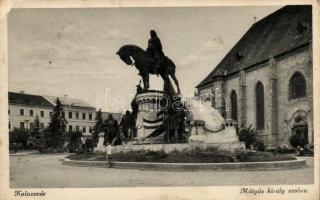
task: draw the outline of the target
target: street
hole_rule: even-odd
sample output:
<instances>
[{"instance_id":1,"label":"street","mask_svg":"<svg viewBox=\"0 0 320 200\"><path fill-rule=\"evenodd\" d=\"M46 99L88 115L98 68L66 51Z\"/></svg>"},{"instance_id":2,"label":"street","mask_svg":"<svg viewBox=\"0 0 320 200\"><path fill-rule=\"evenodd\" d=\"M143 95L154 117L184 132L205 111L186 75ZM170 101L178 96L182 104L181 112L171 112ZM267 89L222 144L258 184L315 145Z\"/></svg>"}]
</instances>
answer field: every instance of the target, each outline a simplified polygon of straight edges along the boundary
<instances>
[{"instance_id":1,"label":"street","mask_svg":"<svg viewBox=\"0 0 320 200\"><path fill-rule=\"evenodd\" d=\"M301 169L272 171L199 171L185 172L163 171L152 171L140 170L84 167L69 166L63 165L59 159L63 158L67 155L46 155L32 154L28 155L22 155L10 156L10 188L84 188L107 187L136 187L187 186L209 186L266 185L289 184L313 184L313 157L304 157L307 161L307 167Z\"/></svg>"}]
</instances>

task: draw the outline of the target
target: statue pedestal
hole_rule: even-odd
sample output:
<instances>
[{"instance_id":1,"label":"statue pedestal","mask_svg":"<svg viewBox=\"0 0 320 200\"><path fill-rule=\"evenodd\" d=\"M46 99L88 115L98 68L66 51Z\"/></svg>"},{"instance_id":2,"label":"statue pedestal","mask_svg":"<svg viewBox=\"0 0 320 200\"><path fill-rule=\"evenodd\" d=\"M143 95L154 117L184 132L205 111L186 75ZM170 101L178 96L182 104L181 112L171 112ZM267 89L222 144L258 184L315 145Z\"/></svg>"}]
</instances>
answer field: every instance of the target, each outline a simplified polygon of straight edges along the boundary
<instances>
[{"instance_id":1,"label":"statue pedestal","mask_svg":"<svg viewBox=\"0 0 320 200\"><path fill-rule=\"evenodd\" d=\"M201 120L195 120L192 125L191 130L191 134L189 138L189 142L190 146L191 149L195 148L199 148L218 147L221 149L231 150L231 151L237 148L244 148L244 143L239 141L238 137L236 133L236 128L235 128L237 125L235 121L225 120L223 124L223 128L220 130L214 131L210 131L205 129L205 122Z\"/></svg>"},{"instance_id":2,"label":"statue pedestal","mask_svg":"<svg viewBox=\"0 0 320 200\"><path fill-rule=\"evenodd\" d=\"M153 90L149 90L149 91L144 92L136 96L136 102L138 103L139 107L138 111L136 124L137 132L137 138L135 138L139 141L145 141L144 143L148 141L151 143L153 141L157 142L162 141L162 136L163 134L157 137L154 137L146 138L154 131L162 125L163 121L163 114L160 113L161 111L160 101L164 99L164 95L162 91Z\"/></svg>"}]
</instances>

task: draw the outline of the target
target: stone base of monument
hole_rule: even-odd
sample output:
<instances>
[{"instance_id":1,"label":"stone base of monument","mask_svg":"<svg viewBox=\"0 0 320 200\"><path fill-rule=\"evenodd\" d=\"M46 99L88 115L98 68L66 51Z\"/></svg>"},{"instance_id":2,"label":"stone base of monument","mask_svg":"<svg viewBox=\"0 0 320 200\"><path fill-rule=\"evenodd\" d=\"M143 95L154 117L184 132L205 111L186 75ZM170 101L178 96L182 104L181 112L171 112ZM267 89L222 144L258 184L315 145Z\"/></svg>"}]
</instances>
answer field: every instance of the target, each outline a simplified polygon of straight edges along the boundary
<instances>
[{"instance_id":1,"label":"stone base of monument","mask_svg":"<svg viewBox=\"0 0 320 200\"><path fill-rule=\"evenodd\" d=\"M232 148L227 149L233 151L235 147L236 148L245 148L244 142L240 142L236 133L236 123L231 120L226 120L220 130L212 131L206 130L205 126L205 122L200 120L196 120L195 122L194 120L191 130L191 134L189 138L189 148L193 149L196 148L200 148L217 147L221 149L222 146L218 144L232 144Z\"/></svg>"},{"instance_id":2,"label":"stone base of monument","mask_svg":"<svg viewBox=\"0 0 320 200\"><path fill-rule=\"evenodd\" d=\"M138 104L138 111L136 123L137 132L137 136L134 143L140 144L153 143L158 143L163 140L163 134L160 135L156 137L149 137L151 133L153 133L156 129L162 125L163 121L163 114L161 114L161 109L160 102L164 97L164 95L162 91L154 90L149 90L147 91L137 95L135 100Z\"/></svg>"},{"instance_id":3,"label":"stone base of monument","mask_svg":"<svg viewBox=\"0 0 320 200\"><path fill-rule=\"evenodd\" d=\"M163 151L169 153L175 151L186 151L188 150L199 149L216 148L220 150L226 150L231 152L237 149L244 149L245 147L244 142L239 142L235 127L236 123L232 121L227 120L225 121L221 130L217 130L213 132L205 129L204 123L205 124L202 120L197 120L192 123L189 139L188 138L188 143L180 143L164 144L159 141L158 142L142 141L130 141L127 145L117 146L113 147L115 152L122 152L139 151L143 150L148 151Z\"/></svg>"}]
</instances>

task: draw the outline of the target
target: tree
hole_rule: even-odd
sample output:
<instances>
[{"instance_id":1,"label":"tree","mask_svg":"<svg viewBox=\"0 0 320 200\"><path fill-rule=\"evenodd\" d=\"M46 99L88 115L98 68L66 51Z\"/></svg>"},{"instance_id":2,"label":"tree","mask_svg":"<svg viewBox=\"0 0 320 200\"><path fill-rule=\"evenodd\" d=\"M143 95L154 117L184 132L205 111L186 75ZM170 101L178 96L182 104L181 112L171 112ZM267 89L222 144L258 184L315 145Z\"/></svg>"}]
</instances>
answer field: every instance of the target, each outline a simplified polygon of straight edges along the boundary
<instances>
[{"instance_id":1,"label":"tree","mask_svg":"<svg viewBox=\"0 0 320 200\"><path fill-rule=\"evenodd\" d=\"M45 138L46 142L45 142L47 147L57 148L61 148L64 142L64 139L66 135L66 128L67 120L65 119L64 112L61 102L58 97L55 102L56 104L54 108L53 113L51 120L49 124L48 130L45 131Z\"/></svg>"},{"instance_id":2,"label":"tree","mask_svg":"<svg viewBox=\"0 0 320 200\"><path fill-rule=\"evenodd\" d=\"M98 142L98 138L99 140L98 134L103 131L103 127L104 123L102 117L102 113L100 108L96 113L95 121L96 121L92 135L92 139L93 145L91 146L95 147Z\"/></svg>"},{"instance_id":3,"label":"tree","mask_svg":"<svg viewBox=\"0 0 320 200\"><path fill-rule=\"evenodd\" d=\"M40 135L40 121L38 115L36 115L36 118L35 118L33 127L30 128L32 128L31 131L31 136L34 137L39 137Z\"/></svg>"},{"instance_id":4,"label":"tree","mask_svg":"<svg viewBox=\"0 0 320 200\"><path fill-rule=\"evenodd\" d=\"M42 146L43 144L43 138L40 132L40 121L38 115L36 115L36 117L34 121L33 126L31 128L31 135L28 139L28 146L31 148L38 148Z\"/></svg>"},{"instance_id":5,"label":"tree","mask_svg":"<svg viewBox=\"0 0 320 200\"><path fill-rule=\"evenodd\" d=\"M22 144L25 149L27 146L27 141L28 143L29 134L25 131L27 130L14 128L14 130L9 133L9 142L10 144L14 143L18 144Z\"/></svg>"}]
</instances>

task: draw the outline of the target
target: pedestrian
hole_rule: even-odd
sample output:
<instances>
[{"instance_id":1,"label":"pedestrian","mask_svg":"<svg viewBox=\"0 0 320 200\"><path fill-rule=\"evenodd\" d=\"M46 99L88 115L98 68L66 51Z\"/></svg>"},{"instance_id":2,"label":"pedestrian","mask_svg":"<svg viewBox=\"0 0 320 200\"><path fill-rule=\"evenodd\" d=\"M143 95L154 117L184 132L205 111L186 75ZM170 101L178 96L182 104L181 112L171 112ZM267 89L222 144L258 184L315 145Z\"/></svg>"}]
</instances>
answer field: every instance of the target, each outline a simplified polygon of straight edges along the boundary
<instances>
[{"instance_id":1,"label":"pedestrian","mask_svg":"<svg viewBox=\"0 0 320 200\"><path fill-rule=\"evenodd\" d=\"M112 146L109 142L106 149L107 164L107 167L110 168L111 168L112 153Z\"/></svg>"}]
</instances>

